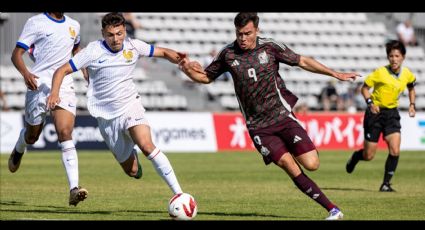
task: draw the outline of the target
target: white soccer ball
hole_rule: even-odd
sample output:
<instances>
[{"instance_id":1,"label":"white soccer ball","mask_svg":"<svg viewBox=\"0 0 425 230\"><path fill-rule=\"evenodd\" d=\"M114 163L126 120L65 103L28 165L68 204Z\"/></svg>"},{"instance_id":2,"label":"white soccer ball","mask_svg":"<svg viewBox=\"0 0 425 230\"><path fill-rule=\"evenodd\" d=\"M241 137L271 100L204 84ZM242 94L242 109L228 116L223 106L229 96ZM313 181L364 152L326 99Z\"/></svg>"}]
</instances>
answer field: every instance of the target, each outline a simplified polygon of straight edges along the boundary
<instances>
[{"instance_id":1,"label":"white soccer ball","mask_svg":"<svg viewBox=\"0 0 425 230\"><path fill-rule=\"evenodd\" d=\"M173 196L170 200L168 204L168 211L171 218L175 220L192 220L197 214L197 204L194 198L190 194L186 193L181 193Z\"/></svg>"}]
</instances>

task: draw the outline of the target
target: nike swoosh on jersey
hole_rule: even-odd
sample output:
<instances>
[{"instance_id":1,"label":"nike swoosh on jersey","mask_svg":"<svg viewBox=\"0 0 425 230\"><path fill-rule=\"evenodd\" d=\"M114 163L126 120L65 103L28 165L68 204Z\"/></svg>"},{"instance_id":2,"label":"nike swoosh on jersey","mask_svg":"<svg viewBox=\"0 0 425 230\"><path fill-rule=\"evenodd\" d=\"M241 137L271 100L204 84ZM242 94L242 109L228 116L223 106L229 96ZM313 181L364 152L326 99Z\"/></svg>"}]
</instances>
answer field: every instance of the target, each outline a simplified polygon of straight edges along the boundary
<instances>
[{"instance_id":1,"label":"nike swoosh on jersey","mask_svg":"<svg viewBox=\"0 0 425 230\"><path fill-rule=\"evenodd\" d=\"M48 37L52 35L54 33L49 33L51 34L47 34L46 37Z\"/></svg>"},{"instance_id":2,"label":"nike swoosh on jersey","mask_svg":"<svg viewBox=\"0 0 425 230\"><path fill-rule=\"evenodd\" d=\"M102 63L106 61L106 59L102 60L99 60L98 63Z\"/></svg>"}]
</instances>

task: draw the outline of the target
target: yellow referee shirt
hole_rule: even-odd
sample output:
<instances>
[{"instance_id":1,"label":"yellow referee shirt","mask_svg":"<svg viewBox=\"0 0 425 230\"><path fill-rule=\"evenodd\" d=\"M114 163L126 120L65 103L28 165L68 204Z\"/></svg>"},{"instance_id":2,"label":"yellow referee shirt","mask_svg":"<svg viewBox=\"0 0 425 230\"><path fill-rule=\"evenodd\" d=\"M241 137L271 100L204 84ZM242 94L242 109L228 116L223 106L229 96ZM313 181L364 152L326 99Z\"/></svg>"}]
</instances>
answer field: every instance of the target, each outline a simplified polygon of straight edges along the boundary
<instances>
[{"instance_id":1,"label":"yellow referee shirt","mask_svg":"<svg viewBox=\"0 0 425 230\"><path fill-rule=\"evenodd\" d=\"M401 67L401 72L397 75L391 71L389 65L378 68L365 78L365 84L373 89L372 93L371 98L374 104L382 108L394 108L398 107L398 102L399 96L405 89L408 84L415 82L416 79L413 73L406 67Z\"/></svg>"}]
</instances>

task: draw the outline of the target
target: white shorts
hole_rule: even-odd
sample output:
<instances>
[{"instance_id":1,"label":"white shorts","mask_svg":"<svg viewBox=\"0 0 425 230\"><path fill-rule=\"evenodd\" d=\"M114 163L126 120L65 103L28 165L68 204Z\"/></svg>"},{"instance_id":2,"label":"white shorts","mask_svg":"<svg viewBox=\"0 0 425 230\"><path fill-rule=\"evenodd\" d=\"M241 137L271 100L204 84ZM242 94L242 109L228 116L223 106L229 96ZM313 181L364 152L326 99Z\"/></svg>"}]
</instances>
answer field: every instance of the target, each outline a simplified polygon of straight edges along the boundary
<instances>
[{"instance_id":1,"label":"white shorts","mask_svg":"<svg viewBox=\"0 0 425 230\"><path fill-rule=\"evenodd\" d=\"M32 91L28 90L26 94L25 100L25 121L33 126L42 124L45 120L48 111L46 101L47 103L47 98L50 94L50 88L45 85L46 84L41 84L36 91ZM77 98L74 91L66 91L60 90L59 96L61 101L58 106L70 112L75 116L76 112Z\"/></svg>"},{"instance_id":2,"label":"white shorts","mask_svg":"<svg viewBox=\"0 0 425 230\"><path fill-rule=\"evenodd\" d=\"M132 152L135 146L135 144L130 135L128 129L134 126L141 125L145 125L150 126L144 114L145 109L143 107L140 100L136 100L134 104L130 106L128 110L122 115L118 117L108 120L104 119L100 117L97 118L99 129L104 140L108 147L112 152L117 161L121 163L127 160Z\"/></svg>"}]
</instances>

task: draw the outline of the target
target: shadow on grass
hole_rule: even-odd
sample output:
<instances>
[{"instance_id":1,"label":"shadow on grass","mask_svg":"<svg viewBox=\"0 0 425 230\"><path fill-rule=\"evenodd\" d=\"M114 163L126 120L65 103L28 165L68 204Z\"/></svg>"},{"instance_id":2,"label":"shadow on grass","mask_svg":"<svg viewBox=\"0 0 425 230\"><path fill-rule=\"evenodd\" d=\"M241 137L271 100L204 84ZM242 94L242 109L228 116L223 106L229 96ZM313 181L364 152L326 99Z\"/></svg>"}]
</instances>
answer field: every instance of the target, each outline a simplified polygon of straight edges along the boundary
<instances>
[{"instance_id":1,"label":"shadow on grass","mask_svg":"<svg viewBox=\"0 0 425 230\"><path fill-rule=\"evenodd\" d=\"M93 215L105 215L105 220L107 220L109 215L114 217L121 216L128 216L130 212L132 215L143 216L147 216L151 214L157 214L163 216L168 216L168 213L165 211L149 210L110 210L106 211L102 210L89 210L74 209L74 207L35 205L28 205L23 202L11 201L1 201L0 204L2 206L2 213L7 213L50 214L75 214L82 215L80 214ZM311 217L291 216L285 216L269 214L254 213L222 212L198 212L198 215L203 215L216 216L219 220L221 216L222 217L226 217L230 216L243 218L250 217L277 218L278 219L311 219ZM27 209L21 209L11 208L16 206L27 207ZM166 218L160 220L171 220ZM85 219L91 219L90 218L83 218Z\"/></svg>"},{"instance_id":2,"label":"shadow on grass","mask_svg":"<svg viewBox=\"0 0 425 230\"><path fill-rule=\"evenodd\" d=\"M109 211L111 210L106 211L102 210L82 210L72 206L68 207L64 206L56 206L48 205L50 206L40 205L28 205L23 202L11 201L1 201L0 205L3 206L1 210L3 214L7 212L14 213L12 212L21 213L34 213L57 214L84 214L93 215L97 214L106 215L120 216L121 213L124 216L129 214L127 213L134 213L138 215L153 214L157 214L168 215L167 211L143 210L117 210ZM27 209L11 209L12 205L14 207L19 206L23 207L27 207Z\"/></svg>"},{"instance_id":3,"label":"shadow on grass","mask_svg":"<svg viewBox=\"0 0 425 230\"><path fill-rule=\"evenodd\" d=\"M257 217L276 218L281 218L300 219L311 219L311 217L290 216L284 216L268 214L250 213L233 213L215 212L198 212L198 215L202 215L221 216L225 216L244 217Z\"/></svg>"},{"instance_id":4,"label":"shadow on grass","mask_svg":"<svg viewBox=\"0 0 425 230\"><path fill-rule=\"evenodd\" d=\"M347 191L362 191L371 192L375 192L376 190L365 189L359 188L343 188L327 187L322 187L321 190L332 190Z\"/></svg>"}]
</instances>

